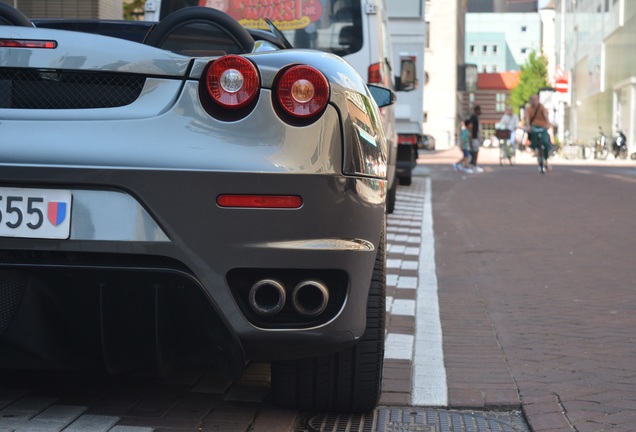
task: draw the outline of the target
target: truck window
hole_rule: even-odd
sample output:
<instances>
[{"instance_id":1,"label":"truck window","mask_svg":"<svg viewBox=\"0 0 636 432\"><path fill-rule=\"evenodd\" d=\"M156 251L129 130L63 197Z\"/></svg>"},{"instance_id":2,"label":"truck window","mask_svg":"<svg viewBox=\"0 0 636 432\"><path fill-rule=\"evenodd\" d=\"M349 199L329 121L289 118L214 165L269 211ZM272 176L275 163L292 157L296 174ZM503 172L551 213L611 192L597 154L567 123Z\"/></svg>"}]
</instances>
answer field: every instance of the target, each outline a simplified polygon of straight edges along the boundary
<instances>
[{"instance_id":1,"label":"truck window","mask_svg":"<svg viewBox=\"0 0 636 432\"><path fill-rule=\"evenodd\" d=\"M343 56L357 52L362 48L363 33L362 28L362 12L360 0L161 0L160 18L163 18L178 9L190 6L202 6L213 7L224 11L236 19L246 28L268 28L263 18L268 18L280 29L295 48L311 48Z\"/></svg>"}]
</instances>

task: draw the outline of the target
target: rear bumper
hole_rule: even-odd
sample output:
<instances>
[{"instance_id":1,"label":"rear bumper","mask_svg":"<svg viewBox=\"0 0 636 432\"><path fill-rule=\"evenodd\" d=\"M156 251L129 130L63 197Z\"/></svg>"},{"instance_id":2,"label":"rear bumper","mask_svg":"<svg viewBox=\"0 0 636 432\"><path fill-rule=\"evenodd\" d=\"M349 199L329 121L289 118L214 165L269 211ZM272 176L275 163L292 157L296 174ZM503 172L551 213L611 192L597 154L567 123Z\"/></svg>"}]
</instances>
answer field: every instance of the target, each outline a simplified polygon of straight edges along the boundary
<instances>
[{"instance_id":1,"label":"rear bumper","mask_svg":"<svg viewBox=\"0 0 636 432\"><path fill-rule=\"evenodd\" d=\"M201 292L208 312L218 317L211 325L226 327L222 329L208 328L207 332L223 331L232 347L229 351L249 359L270 360L312 356L352 344L364 331L367 295L384 213L384 180L327 175L182 172L135 170L108 170L97 176L95 170L49 168L36 170L5 166L4 173L14 186L37 180L39 186L51 184L54 178L57 188L72 185L78 196L115 196L119 199L92 200L91 212L79 205L90 201L78 199L73 211L74 236L68 240L2 238L0 250L0 266L34 275L55 294L54 274L78 273L85 284L95 286L106 283L105 272L124 273L135 279L140 289L159 288L174 292L181 285L188 285ZM329 316L320 319L268 321L260 317L250 316L240 292L258 276L289 280L289 291L299 279L312 278L330 281L338 299ZM303 207L292 210L220 208L214 200L222 193L245 194L291 194L303 197ZM239 272L238 283L227 278L231 272ZM335 278L327 272L338 272L342 277ZM91 178L90 188L85 179ZM164 279L161 274L173 275Z\"/></svg>"}]
</instances>

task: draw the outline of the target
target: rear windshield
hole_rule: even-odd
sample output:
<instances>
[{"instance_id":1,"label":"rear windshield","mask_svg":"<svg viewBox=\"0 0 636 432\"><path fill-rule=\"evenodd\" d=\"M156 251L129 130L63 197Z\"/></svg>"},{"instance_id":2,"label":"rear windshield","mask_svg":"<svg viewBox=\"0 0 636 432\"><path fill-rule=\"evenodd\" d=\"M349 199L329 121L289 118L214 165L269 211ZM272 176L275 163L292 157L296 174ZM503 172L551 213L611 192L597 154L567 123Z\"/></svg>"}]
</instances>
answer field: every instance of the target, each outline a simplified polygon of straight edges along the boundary
<instances>
[{"instance_id":1,"label":"rear windshield","mask_svg":"<svg viewBox=\"0 0 636 432\"><path fill-rule=\"evenodd\" d=\"M224 11L236 19L246 28L254 28L269 29L264 19L268 18L280 29L295 48L311 48L343 56L360 50L362 46L362 13L360 0L162 0L161 18L182 7L198 5L217 8Z\"/></svg>"}]
</instances>

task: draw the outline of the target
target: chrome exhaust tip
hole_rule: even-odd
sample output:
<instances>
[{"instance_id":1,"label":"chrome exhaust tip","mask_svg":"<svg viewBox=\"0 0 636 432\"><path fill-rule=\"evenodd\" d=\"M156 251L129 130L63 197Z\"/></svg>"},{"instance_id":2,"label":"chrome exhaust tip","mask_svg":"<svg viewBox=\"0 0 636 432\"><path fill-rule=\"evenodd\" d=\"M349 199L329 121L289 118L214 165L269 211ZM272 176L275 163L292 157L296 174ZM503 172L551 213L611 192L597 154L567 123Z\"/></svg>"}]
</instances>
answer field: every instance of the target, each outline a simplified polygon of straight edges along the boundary
<instances>
[{"instance_id":1,"label":"chrome exhaust tip","mask_svg":"<svg viewBox=\"0 0 636 432\"><path fill-rule=\"evenodd\" d=\"M262 316L272 316L281 311L284 306L286 299L286 294L284 286L278 281L274 279L264 279L255 283L250 290L249 295L249 305L256 313Z\"/></svg>"},{"instance_id":2,"label":"chrome exhaust tip","mask_svg":"<svg viewBox=\"0 0 636 432\"><path fill-rule=\"evenodd\" d=\"M313 280L305 280L296 285L292 293L292 304L296 311L303 316L312 317L319 315L326 309L329 298L329 292L326 286L321 282Z\"/></svg>"}]
</instances>

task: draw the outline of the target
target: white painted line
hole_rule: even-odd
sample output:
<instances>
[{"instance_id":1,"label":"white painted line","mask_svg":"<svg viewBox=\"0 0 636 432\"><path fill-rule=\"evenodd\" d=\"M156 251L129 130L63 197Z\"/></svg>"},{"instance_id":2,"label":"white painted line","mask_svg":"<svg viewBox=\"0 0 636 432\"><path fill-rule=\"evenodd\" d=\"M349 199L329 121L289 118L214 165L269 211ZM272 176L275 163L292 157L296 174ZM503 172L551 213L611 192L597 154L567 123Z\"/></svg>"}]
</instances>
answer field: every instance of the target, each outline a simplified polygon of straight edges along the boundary
<instances>
[{"instance_id":1,"label":"white painted line","mask_svg":"<svg viewBox=\"0 0 636 432\"><path fill-rule=\"evenodd\" d=\"M416 304L414 300L402 299L394 299L392 304L391 311L391 315L407 316L415 316L415 304Z\"/></svg>"},{"instance_id":2,"label":"white painted line","mask_svg":"<svg viewBox=\"0 0 636 432\"><path fill-rule=\"evenodd\" d=\"M399 267L403 270L417 270L418 268L419 262L414 260L405 260L401 262L401 267Z\"/></svg>"},{"instance_id":3,"label":"white painted line","mask_svg":"<svg viewBox=\"0 0 636 432\"><path fill-rule=\"evenodd\" d=\"M401 262L401 260L399 259L387 259L386 262L386 267L389 268L400 268Z\"/></svg>"},{"instance_id":4,"label":"white painted line","mask_svg":"<svg viewBox=\"0 0 636 432\"><path fill-rule=\"evenodd\" d=\"M435 262L435 245L433 229L432 203L431 196L432 190L430 177L425 177L424 205L419 261L419 284L416 297L416 314L415 343L413 363L413 383L411 405L416 406L448 406L448 394L443 353L442 336Z\"/></svg>"},{"instance_id":5,"label":"white painted line","mask_svg":"<svg viewBox=\"0 0 636 432\"><path fill-rule=\"evenodd\" d=\"M402 289L417 289L418 283L418 278L416 277L404 276L399 276L398 279L396 287Z\"/></svg>"},{"instance_id":6,"label":"white painted line","mask_svg":"<svg viewBox=\"0 0 636 432\"><path fill-rule=\"evenodd\" d=\"M397 334L393 333L389 333L386 338L385 343L385 348L384 359L411 360L413 352L414 341L414 337L410 335Z\"/></svg>"}]
</instances>

